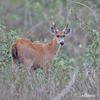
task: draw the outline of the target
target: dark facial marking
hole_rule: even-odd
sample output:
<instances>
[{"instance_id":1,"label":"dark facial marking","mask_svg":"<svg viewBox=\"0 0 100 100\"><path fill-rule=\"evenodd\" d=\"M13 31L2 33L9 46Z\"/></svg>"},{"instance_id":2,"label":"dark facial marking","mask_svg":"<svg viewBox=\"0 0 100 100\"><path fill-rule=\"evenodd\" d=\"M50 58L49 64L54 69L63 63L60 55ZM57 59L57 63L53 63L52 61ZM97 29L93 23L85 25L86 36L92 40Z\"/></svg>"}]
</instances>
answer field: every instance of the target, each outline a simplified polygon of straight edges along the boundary
<instances>
[{"instance_id":1,"label":"dark facial marking","mask_svg":"<svg viewBox=\"0 0 100 100\"><path fill-rule=\"evenodd\" d=\"M61 45L64 45L64 42L60 42Z\"/></svg>"},{"instance_id":2,"label":"dark facial marking","mask_svg":"<svg viewBox=\"0 0 100 100\"><path fill-rule=\"evenodd\" d=\"M65 35L57 35L57 38L61 37L60 38L66 37L65 36Z\"/></svg>"},{"instance_id":3,"label":"dark facial marking","mask_svg":"<svg viewBox=\"0 0 100 100\"><path fill-rule=\"evenodd\" d=\"M62 36L65 37L65 35Z\"/></svg>"},{"instance_id":4,"label":"dark facial marking","mask_svg":"<svg viewBox=\"0 0 100 100\"><path fill-rule=\"evenodd\" d=\"M57 38L61 37L59 36L61 35L57 35Z\"/></svg>"}]
</instances>

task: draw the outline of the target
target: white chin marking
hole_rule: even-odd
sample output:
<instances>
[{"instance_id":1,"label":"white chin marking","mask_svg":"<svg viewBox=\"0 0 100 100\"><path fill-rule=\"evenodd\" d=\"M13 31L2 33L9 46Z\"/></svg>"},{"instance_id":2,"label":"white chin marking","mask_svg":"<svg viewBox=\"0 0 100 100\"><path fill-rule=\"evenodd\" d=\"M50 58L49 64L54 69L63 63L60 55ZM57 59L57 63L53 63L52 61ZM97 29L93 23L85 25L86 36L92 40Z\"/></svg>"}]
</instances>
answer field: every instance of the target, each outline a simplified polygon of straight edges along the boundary
<instances>
[{"instance_id":1,"label":"white chin marking","mask_svg":"<svg viewBox=\"0 0 100 100\"><path fill-rule=\"evenodd\" d=\"M61 46L63 45L59 44L59 48L61 48Z\"/></svg>"}]
</instances>

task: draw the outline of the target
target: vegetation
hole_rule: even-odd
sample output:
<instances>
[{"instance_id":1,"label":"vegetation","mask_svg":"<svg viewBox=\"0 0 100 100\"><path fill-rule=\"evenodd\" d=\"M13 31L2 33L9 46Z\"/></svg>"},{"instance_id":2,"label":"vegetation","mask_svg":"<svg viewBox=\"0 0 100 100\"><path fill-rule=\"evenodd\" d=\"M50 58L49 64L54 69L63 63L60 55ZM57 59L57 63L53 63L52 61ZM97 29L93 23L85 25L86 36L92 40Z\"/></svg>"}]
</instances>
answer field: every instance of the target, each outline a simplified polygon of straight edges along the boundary
<instances>
[{"instance_id":1,"label":"vegetation","mask_svg":"<svg viewBox=\"0 0 100 100\"><path fill-rule=\"evenodd\" d=\"M65 99L72 100L80 100L78 99L85 100L83 99L90 100L88 99L95 100L99 100L100 96L100 35L99 20L100 13L99 0L85 0L87 1L79 0L74 1L66 0L39 0L19 0L21 1L15 0L1 0L0 3L0 60L0 100L67 100ZM19 69L15 70L12 66L11 61L10 47L11 43L18 39L22 37L27 38L37 43L44 43L50 41L52 38L50 33L49 35L49 28L51 21L49 17L53 15L58 27L61 31L65 25L67 21L72 29L72 34L66 37L65 44L57 54L56 54L53 65L50 72L48 72L48 79L45 78L45 74L40 68L36 72L36 79L34 79L33 72L27 73L23 65L19 65Z\"/></svg>"}]
</instances>

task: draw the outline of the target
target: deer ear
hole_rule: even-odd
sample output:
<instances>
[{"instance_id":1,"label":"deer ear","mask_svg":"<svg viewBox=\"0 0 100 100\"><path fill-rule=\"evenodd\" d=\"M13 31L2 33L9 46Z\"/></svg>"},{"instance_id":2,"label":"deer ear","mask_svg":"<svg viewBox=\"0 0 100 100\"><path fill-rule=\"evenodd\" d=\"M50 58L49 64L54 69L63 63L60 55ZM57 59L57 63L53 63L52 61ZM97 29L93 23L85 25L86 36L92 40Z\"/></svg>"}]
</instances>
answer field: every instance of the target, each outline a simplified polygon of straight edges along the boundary
<instances>
[{"instance_id":1,"label":"deer ear","mask_svg":"<svg viewBox=\"0 0 100 100\"><path fill-rule=\"evenodd\" d=\"M71 33L73 31L70 29L66 29L65 31L65 35L66 33L67 35Z\"/></svg>"},{"instance_id":2,"label":"deer ear","mask_svg":"<svg viewBox=\"0 0 100 100\"><path fill-rule=\"evenodd\" d=\"M53 36L54 34L55 36L56 32L55 28L51 26L50 28L50 32Z\"/></svg>"}]
</instances>

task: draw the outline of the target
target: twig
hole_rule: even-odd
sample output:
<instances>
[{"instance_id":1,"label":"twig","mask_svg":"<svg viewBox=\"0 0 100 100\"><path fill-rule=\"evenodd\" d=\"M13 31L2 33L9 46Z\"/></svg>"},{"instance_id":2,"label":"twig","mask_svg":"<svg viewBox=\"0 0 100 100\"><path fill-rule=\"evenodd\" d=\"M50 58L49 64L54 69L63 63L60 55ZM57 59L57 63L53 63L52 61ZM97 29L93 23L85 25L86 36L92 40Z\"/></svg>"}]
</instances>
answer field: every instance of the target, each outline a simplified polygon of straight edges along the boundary
<instances>
[{"instance_id":1,"label":"twig","mask_svg":"<svg viewBox=\"0 0 100 100\"><path fill-rule=\"evenodd\" d=\"M98 20L97 19L96 14L93 9L86 5L79 2L73 1L70 2L75 3L83 6L89 9L92 13L94 17L96 24Z\"/></svg>"},{"instance_id":2,"label":"twig","mask_svg":"<svg viewBox=\"0 0 100 100\"><path fill-rule=\"evenodd\" d=\"M32 30L32 32L38 27L42 24L43 24L43 21L40 21L40 22L33 26L28 32L31 32Z\"/></svg>"},{"instance_id":3,"label":"twig","mask_svg":"<svg viewBox=\"0 0 100 100\"><path fill-rule=\"evenodd\" d=\"M25 17L24 22L24 28L27 28L28 25L26 24L28 24L27 19L27 14L28 10L27 12L27 7L25 7L25 11L24 16Z\"/></svg>"},{"instance_id":4,"label":"twig","mask_svg":"<svg viewBox=\"0 0 100 100\"><path fill-rule=\"evenodd\" d=\"M29 21L31 27L32 25L32 16L31 7L29 10Z\"/></svg>"}]
</instances>

